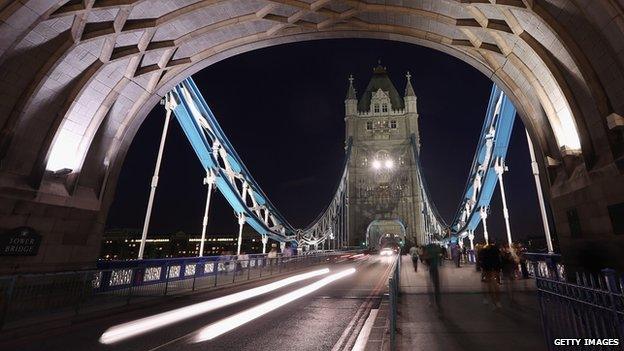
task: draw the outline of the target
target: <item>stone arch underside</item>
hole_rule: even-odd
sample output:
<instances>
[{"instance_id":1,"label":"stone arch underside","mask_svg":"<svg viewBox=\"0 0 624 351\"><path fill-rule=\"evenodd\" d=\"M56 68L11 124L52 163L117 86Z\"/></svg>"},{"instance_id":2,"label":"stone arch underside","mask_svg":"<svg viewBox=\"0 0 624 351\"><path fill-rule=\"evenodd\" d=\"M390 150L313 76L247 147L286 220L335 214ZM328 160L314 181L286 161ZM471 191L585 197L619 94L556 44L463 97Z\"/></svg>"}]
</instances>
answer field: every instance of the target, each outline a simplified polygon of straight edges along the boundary
<instances>
[{"instance_id":1,"label":"stone arch underside","mask_svg":"<svg viewBox=\"0 0 624 351\"><path fill-rule=\"evenodd\" d=\"M359 0L175 0L95 0L49 1L9 1L0 6L0 93L0 178L2 182L0 201L6 204L0 220L0 230L23 225L33 226L45 234L40 256L11 260L19 266L57 261L55 252L67 252L83 265L92 261L125 153L144 118L164 93L184 78L219 60L250 50L284 43L329 38L374 38L401 41L427 46L463 60L491 78L512 98L539 151L543 186L549 190L558 233L564 237L569 234L566 212L571 208L577 209L589 235L613 234L606 206L624 201L622 182L622 116L624 112L624 5L619 1L492 0L386 1L382 4ZM55 176L49 172L64 168L73 170L69 175Z\"/></svg>"}]
</instances>

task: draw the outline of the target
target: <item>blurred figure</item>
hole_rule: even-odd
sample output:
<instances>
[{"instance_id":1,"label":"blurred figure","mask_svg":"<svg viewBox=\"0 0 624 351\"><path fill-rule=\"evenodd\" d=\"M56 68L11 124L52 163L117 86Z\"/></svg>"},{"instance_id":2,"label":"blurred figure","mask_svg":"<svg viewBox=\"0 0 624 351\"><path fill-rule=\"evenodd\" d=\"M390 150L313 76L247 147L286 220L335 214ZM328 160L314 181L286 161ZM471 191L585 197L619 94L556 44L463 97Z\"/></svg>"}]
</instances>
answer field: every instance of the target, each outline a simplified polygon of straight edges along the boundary
<instances>
[{"instance_id":1,"label":"blurred figure","mask_svg":"<svg viewBox=\"0 0 624 351\"><path fill-rule=\"evenodd\" d=\"M482 251L484 247L484 245L478 244L476 246L475 244L476 258L476 263L475 267L476 271L480 271L481 273L481 280L485 282L484 270L483 272L482 265Z\"/></svg>"},{"instance_id":2,"label":"blurred figure","mask_svg":"<svg viewBox=\"0 0 624 351\"><path fill-rule=\"evenodd\" d=\"M513 247L505 247L502 252L501 257L503 277L506 281L506 289L510 300L513 305L515 302L513 292L514 288L514 284L516 277L516 273L518 266L519 262L518 258L515 253Z\"/></svg>"},{"instance_id":3,"label":"blurred figure","mask_svg":"<svg viewBox=\"0 0 624 351\"><path fill-rule=\"evenodd\" d=\"M241 251L241 253L237 258L237 271L241 273L242 275L243 270L248 266L249 262L249 257L245 252Z\"/></svg>"},{"instance_id":4,"label":"blurred figure","mask_svg":"<svg viewBox=\"0 0 624 351\"><path fill-rule=\"evenodd\" d=\"M498 308L502 307L500 300L500 293L499 282L502 265L501 255L498 247L494 242L481 250L480 254L481 262L481 266L487 287L487 295L494 308Z\"/></svg>"},{"instance_id":5,"label":"blurred figure","mask_svg":"<svg viewBox=\"0 0 624 351\"><path fill-rule=\"evenodd\" d=\"M460 261L461 257L460 250L459 246L455 244L454 243L451 247L451 256L452 260L455 262L457 268L460 268Z\"/></svg>"},{"instance_id":6,"label":"blurred figure","mask_svg":"<svg viewBox=\"0 0 624 351\"><path fill-rule=\"evenodd\" d=\"M419 260L418 250L416 246L412 246L409 251L409 253L411 257L414 268L414 271L417 272L418 266L418 258Z\"/></svg>"},{"instance_id":7,"label":"blurred figure","mask_svg":"<svg viewBox=\"0 0 624 351\"><path fill-rule=\"evenodd\" d=\"M435 302L436 306L440 312L442 311L440 285L439 268L442 255L443 249L442 247L436 244L429 244L423 248L423 252L425 264L427 264L429 273L430 280L434 290L432 295L430 295L430 300L433 300Z\"/></svg>"},{"instance_id":8,"label":"blurred figure","mask_svg":"<svg viewBox=\"0 0 624 351\"><path fill-rule=\"evenodd\" d=\"M523 279L527 279L529 278L529 274L525 255L524 254L526 253L526 249L522 244L518 243L514 245L514 249L519 261L520 267L520 278Z\"/></svg>"},{"instance_id":9,"label":"blurred figure","mask_svg":"<svg viewBox=\"0 0 624 351\"><path fill-rule=\"evenodd\" d=\"M271 249L267 255L267 257L269 260L270 265L274 265L276 263L278 251L277 249L277 245L276 244L272 244Z\"/></svg>"}]
</instances>

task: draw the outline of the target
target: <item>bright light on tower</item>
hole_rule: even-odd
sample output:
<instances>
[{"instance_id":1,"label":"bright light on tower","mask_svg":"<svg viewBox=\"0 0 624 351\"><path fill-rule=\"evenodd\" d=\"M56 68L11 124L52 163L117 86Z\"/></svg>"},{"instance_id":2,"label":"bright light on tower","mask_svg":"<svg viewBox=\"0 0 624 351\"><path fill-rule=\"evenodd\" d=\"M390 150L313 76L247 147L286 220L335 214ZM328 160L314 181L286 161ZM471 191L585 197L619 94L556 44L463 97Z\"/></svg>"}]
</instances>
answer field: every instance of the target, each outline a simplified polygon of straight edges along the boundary
<instances>
[{"instance_id":1,"label":"bright light on tower","mask_svg":"<svg viewBox=\"0 0 624 351\"><path fill-rule=\"evenodd\" d=\"M394 167L394 163L393 160L389 159L385 161L385 167L388 169L392 169Z\"/></svg>"},{"instance_id":2,"label":"bright light on tower","mask_svg":"<svg viewBox=\"0 0 624 351\"><path fill-rule=\"evenodd\" d=\"M381 162L378 160L374 160L372 163L372 167L375 169L380 169L381 167Z\"/></svg>"}]
</instances>

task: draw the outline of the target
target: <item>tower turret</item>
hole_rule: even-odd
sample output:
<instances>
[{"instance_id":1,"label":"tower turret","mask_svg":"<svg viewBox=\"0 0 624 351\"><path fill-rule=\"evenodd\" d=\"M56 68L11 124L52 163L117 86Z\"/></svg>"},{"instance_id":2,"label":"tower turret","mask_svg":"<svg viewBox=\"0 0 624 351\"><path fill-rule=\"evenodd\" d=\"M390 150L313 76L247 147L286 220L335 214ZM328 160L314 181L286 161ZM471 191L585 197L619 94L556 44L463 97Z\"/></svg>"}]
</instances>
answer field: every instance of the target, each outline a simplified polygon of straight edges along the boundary
<instances>
[{"instance_id":1,"label":"tower turret","mask_svg":"<svg viewBox=\"0 0 624 351\"><path fill-rule=\"evenodd\" d=\"M348 79L349 81L349 87L346 95L345 104L345 112L346 116L353 115L357 115L357 106L358 102L357 98L357 94L353 84L354 78L351 74Z\"/></svg>"},{"instance_id":2,"label":"tower turret","mask_svg":"<svg viewBox=\"0 0 624 351\"><path fill-rule=\"evenodd\" d=\"M409 71L406 74L406 79L407 81L405 90L405 94L404 98L406 111L408 113L417 113L417 105L416 101L417 101L416 95L413 88L411 84L411 75Z\"/></svg>"},{"instance_id":3,"label":"tower turret","mask_svg":"<svg viewBox=\"0 0 624 351\"><path fill-rule=\"evenodd\" d=\"M425 243L423 207L417 165L411 135L415 135L418 144L418 115L416 111L416 96L408 78L405 96L401 96L389 76L387 68L379 64L373 70L372 75L365 90L356 96L352 77L345 102L346 110L345 122L346 126L345 141L351 140L351 151L348 167L348 217L349 245L360 245L364 243L376 248L384 237L403 241L408 240L413 243Z\"/></svg>"}]
</instances>

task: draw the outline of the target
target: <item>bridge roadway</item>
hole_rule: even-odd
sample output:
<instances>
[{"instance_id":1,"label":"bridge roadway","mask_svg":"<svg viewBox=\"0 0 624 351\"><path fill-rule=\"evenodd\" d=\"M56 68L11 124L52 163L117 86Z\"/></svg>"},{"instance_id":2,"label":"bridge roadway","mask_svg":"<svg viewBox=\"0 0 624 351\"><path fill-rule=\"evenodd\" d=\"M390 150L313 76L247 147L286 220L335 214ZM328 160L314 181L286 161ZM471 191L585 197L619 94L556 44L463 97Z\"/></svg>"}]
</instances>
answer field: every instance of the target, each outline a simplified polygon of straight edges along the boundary
<instances>
[{"instance_id":1,"label":"bridge roadway","mask_svg":"<svg viewBox=\"0 0 624 351\"><path fill-rule=\"evenodd\" d=\"M368 310L376 305L387 290L387 281L392 259L376 256L364 256L357 260L338 263L328 266L330 273L299 282L253 298L128 339L111 344L104 344L99 341L102 334L110 327L152 315L267 284L303 272L297 272L221 290L184 296L148 309L128 311L81 323L42 335L32 335L27 339L15 340L9 345L0 345L0 349L29 351L106 350L251 350L351 350L363 322L368 315ZM318 281L327 276L354 267L356 272L329 284L280 308L272 311L235 329L208 341L194 342L199 330L217 321ZM304 271L320 269L325 266L315 266Z\"/></svg>"}]
</instances>

